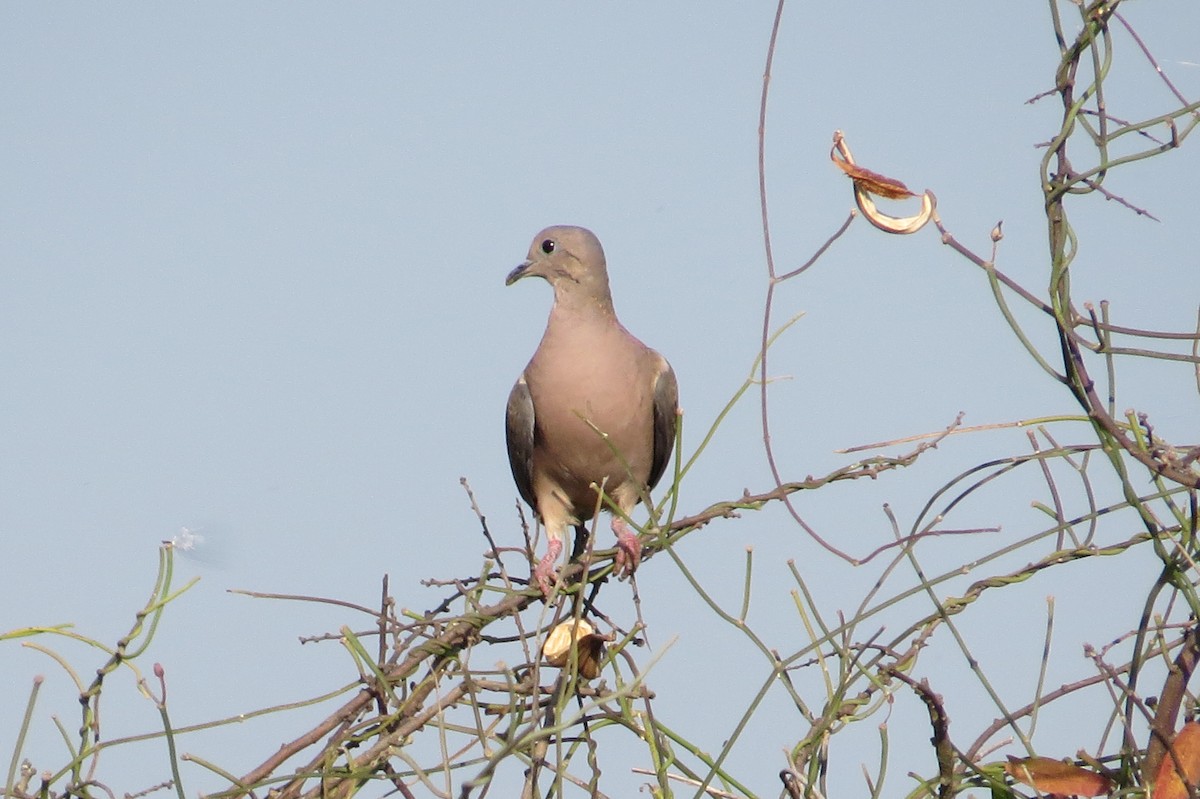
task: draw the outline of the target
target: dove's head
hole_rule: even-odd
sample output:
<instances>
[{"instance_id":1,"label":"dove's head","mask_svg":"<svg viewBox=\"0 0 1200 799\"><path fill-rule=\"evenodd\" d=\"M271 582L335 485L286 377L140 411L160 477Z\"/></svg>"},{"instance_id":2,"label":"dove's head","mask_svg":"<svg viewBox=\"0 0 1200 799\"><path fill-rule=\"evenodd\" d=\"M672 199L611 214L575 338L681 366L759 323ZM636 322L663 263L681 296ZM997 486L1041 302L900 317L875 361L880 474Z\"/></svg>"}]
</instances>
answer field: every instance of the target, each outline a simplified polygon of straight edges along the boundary
<instances>
[{"instance_id":1,"label":"dove's head","mask_svg":"<svg viewBox=\"0 0 1200 799\"><path fill-rule=\"evenodd\" d=\"M585 298L611 306L611 298L603 250L597 237L586 228L571 226L553 226L543 230L534 237L526 260L507 275L505 283L510 285L525 277L534 276L542 277L554 287L556 299Z\"/></svg>"}]
</instances>

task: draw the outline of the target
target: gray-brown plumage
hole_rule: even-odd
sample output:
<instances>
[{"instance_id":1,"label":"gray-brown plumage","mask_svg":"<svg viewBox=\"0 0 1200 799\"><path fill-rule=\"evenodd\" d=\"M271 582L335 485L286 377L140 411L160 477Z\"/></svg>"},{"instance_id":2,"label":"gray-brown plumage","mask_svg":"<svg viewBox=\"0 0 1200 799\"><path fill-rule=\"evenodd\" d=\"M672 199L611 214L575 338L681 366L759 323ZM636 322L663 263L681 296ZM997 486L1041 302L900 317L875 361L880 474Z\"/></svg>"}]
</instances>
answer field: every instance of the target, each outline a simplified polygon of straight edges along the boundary
<instances>
[{"instance_id":1,"label":"gray-brown plumage","mask_svg":"<svg viewBox=\"0 0 1200 799\"><path fill-rule=\"evenodd\" d=\"M534 238L526 260L506 277L506 286L531 275L544 278L554 288L554 304L540 345L508 396L506 428L510 466L520 494L535 510L547 530L548 550L534 569L532 581L549 594L568 526L582 527L594 518L600 502L592 484L600 486L626 517L664 473L674 445L678 391L675 375L667 361L628 332L616 318L601 243L588 229L558 226L545 229ZM612 528L618 539L616 573L631 574L640 559L641 545L621 516L613 514Z\"/></svg>"}]
</instances>

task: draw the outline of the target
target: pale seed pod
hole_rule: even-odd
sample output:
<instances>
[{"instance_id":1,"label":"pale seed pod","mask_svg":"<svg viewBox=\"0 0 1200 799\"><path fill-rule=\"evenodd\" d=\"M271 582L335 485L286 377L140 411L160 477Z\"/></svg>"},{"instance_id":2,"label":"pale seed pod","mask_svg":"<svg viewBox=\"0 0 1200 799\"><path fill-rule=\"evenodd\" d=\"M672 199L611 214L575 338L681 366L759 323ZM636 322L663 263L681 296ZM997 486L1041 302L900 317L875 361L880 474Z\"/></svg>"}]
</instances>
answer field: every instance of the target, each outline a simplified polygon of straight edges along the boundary
<instances>
[{"instance_id":1,"label":"pale seed pod","mask_svg":"<svg viewBox=\"0 0 1200 799\"><path fill-rule=\"evenodd\" d=\"M604 656L605 637L597 633L589 622L581 619L577 623L573 620L567 620L557 625L547 637L542 650L548 662L553 666L562 668L569 663L572 645L578 645L578 673L586 679L593 679L599 676L601 662Z\"/></svg>"}]
</instances>

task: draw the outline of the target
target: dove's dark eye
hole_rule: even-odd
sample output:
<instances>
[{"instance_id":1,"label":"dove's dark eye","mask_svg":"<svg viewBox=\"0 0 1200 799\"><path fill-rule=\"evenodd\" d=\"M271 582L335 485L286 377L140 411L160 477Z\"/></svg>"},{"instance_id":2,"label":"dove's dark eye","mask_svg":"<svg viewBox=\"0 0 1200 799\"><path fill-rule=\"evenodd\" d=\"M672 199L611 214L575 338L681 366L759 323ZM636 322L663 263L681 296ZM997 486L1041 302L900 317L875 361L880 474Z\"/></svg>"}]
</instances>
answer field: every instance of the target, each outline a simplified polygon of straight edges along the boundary
<instances>
[{"instance_id":1,"label":"dove's dark eye","mask_svg":"<svg viewBox=\"0 0 1200 799\"><path fill-rule=\"evenodd\" d=\"M548 254L552 253L555 250L556 246L555 242L551 239L545 239L541 244L541 249L543 253Z\"/></svg>"}]
</instances>

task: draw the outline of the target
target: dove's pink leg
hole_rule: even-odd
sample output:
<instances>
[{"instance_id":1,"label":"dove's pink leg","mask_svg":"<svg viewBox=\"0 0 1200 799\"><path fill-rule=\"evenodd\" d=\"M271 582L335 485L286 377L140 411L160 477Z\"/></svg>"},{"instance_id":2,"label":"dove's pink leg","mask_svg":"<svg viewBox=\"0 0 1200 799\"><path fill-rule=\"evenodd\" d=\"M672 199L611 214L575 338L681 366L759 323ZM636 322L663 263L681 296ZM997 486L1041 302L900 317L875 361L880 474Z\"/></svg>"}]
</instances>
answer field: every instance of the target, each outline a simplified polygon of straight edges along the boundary
<instances>
[{"instance_id":1,"label":"dove's pink leg","mask_svg":"<svg viewBox=\"0 0 1200 799\"><path fill-rule=\"evenodd\" d=\"M614 574L620 578L631 575L636 569L640 561L642 547L637 536L623 519L618 516L613 516L612 529L617 537L617 550L615 558Z\"/></svg>"},{"instance_id":2,"label":"dove's pink leg","mask_svg":"<svg viewBox=\"0 0 1200 799\"><path fill-rule=\"evenodd\" d=\"M557 573L558 562L563 546L562 541L557 538L549 538L546 553L534 568L531 580L537 585L545 596L549 596Z\"/></svg>"}]
</instances>

